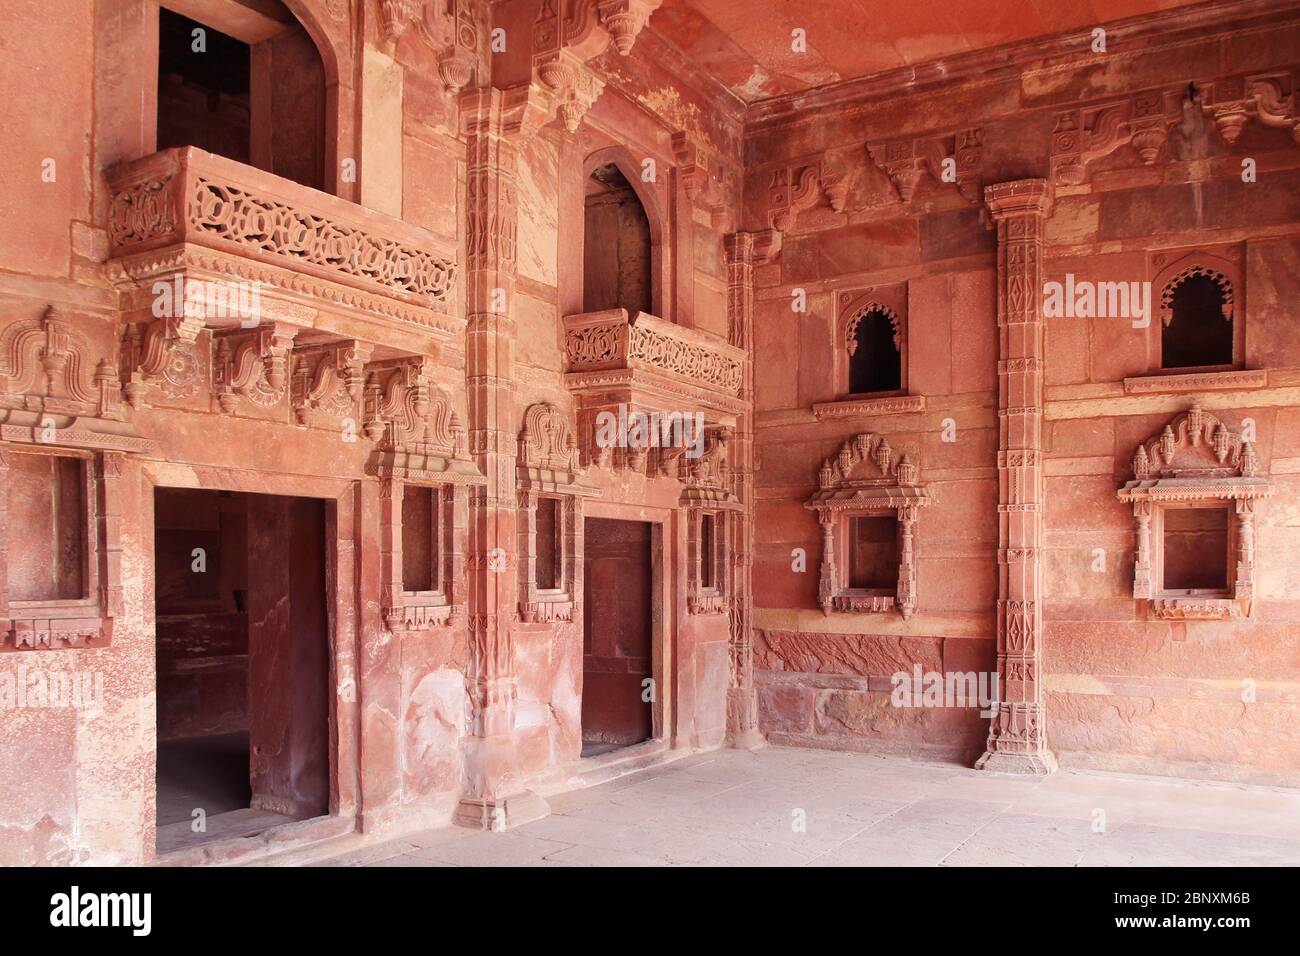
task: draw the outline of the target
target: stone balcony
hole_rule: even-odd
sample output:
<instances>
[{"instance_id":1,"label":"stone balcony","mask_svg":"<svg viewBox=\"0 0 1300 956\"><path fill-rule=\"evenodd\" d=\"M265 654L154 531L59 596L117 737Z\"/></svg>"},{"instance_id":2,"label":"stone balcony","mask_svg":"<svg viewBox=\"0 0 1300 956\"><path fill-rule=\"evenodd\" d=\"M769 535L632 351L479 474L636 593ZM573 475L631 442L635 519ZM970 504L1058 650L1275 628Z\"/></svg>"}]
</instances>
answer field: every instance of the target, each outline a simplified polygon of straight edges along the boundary
<instances>
[{"instance_id":1,"label":"stone balcony","mask_svg":"<svg viewBox=\"0 0 1300 956\"><path fill-rule=\"evenodd\" d=\"M648 313L617 309L565 316L566 381L570 390L582 398L584 405L620 402L650 408L703 411L711 420L729 424L745 408L742 393L744 351L713 334L679 326Z\"/></svg>"},{"instance_id":2,"label":"stone balcony","mask_svg":"<svg viewBox=\"0 0 1300 956\"><path fill-rule=\"evenodd\" d=\"M256 283L270 319L315 326L338 334L387 339L396 336L399 346L422 352L429 342L450 339L462 326L455 305L456 270L453 255L427 230L239 162L191 146L165 150L107 170L111 196L107 223L110 245L109 276L124 294L124 312L147 313L155 283L177 277L214 283Z\"/></svg>"}]
</instances>

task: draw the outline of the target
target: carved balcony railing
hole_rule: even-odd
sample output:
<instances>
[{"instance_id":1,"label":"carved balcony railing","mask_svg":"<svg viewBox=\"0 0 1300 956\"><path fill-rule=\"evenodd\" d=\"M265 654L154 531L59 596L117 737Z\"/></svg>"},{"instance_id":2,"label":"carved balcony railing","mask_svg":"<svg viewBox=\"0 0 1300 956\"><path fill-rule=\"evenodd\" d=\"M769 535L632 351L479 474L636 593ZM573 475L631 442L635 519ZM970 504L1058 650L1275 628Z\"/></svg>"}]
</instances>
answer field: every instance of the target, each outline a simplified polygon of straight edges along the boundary
<instances>
[{"instance_id":1,"label":"carved balcony railing","mask_svg":"<svg viewBox=\"0 0 1300 956\"><path fill-rule=\"evenodd\" d=\"M456 273L454 261L438 253L433 235L426 230L272 174L191 146L162 151L112 168L106 173L111 193L107 224L110 243L110 275L125 288L182 272L234 281L257 282L291 300L384 316L449 334Z\"/></svg>"},{"instance_id":2,"label":"carved balcony railing","mask_svg":"<svg viewBox=\"0 0 1300 956\"><path fill-rule=\"evenodd\" d=\"M740 412L744 351L711 334L677 325L647 313L617 309L567 316L564 321L567 380L572 392L606 392L626 388L658 399L657 404L688 404L729 414Z\"/></svg>"}]
</instances>

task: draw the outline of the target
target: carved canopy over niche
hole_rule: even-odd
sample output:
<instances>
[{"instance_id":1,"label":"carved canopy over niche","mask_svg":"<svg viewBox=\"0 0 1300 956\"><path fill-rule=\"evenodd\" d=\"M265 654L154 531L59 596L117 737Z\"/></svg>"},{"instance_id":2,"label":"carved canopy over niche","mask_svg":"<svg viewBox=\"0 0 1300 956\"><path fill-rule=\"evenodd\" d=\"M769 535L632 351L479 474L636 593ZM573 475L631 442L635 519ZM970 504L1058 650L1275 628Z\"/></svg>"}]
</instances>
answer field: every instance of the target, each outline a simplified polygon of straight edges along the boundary
<instances>
[{"instance_id":1,"label":"carved canopy over niche","mask_svg":"<svg viewBox=\"0 0 1300 956\"><path fill-rule=\"evenodd\" d=\"M918 483L918 470L906 454L897 457L887 438L864 432L844 442L839 451L826 459L819 472L819 489L804 505L817 513L823 532L823 551L819 585L819 602L824 612L884 612L897 608L907 620L917 607L914 529L919 510L931 502L924 486ZM898 520L897 585L893 593L851 586L849 556L852 518L893 515Z\"/></svg>"},{"instance_id":2,"label":"carved canopy over niche","mask_svg":"<svg viewBox=\"0 0 1300 956\"><path fill-rule=\"evenodd\" d=\"M1160 433L1138 447L1133 458L1134 478L1118 490L1119 499L1133 504L1136 522L1135 599L1148 601L1154 617L1170 619L1249 617L1253 608L1255 572L1254 525L1255 502L1271 495L1271 483L1261 475L1254 449L1198 403L1169 422ZM1229 508L1236 518L1235 526L1228 529L1229 553L1236 567L1229 566L1224 589L1169 588L1165 574L1165 522L1170 510L1196 508Z\"/></svg>"},{"instance_id":3,"label":"carved canopy over niche","mask_svg":"<svg viewBox=\"0 0 1300 956\"><path fill-rule=\"evenodd\" d=\"M551 402L540 402L527 408L519 436L516 472L518 487L519 616L525 623L573 622L578 597L581 591L583 498L600 494L579 470L579 449L567 414ZM539 515L542 499L556 499L553 506L554 524L553 579L546 587L539 583L538 565L539 545Z\"/></svg>"},{"instance_id":4,"label":"carved canopy over niche","mask_svg":"<svg viewBox=\"0 0 1300 956\"><path fill-rule=\"evenodd\" d=\"M0 650L38 650L101 645L111 642L114 619L120 615L122 477L126 453L149 453L157 444L135 432L128 407L121 399L117 370L108 356L97 359L89 337L58 309L51 306L41 317L14 321L0 329ZM59 487L73 493L80 516L82 551L78 559L62 553L59 564L73 563L81 569L76 593L43 595L19 600L10 593L8 558L11 552L32 545L22 537L33 533L30 527L10 525L11 471L36 460L61 463L68 473L80 476Z\"/></svg>"},{"instance_id":5,"label":"carved canopy over niche","mask_svg":"<svg viewBox=\"0 0 1300 956\"><path fill-rule=\"evenodd\" d=\"M732 429L724 426L712 426L706 430L703 453L693 459L675 448L677 454L670 464L676 464L676 475L684 485L678 504L686 510L688 541L687 566L687 606L689 614L719 614L727 612L731 598L728 575L733 558L731 546L738 514L744 507L730 490L730 469L728 444L733 435Z\"/></svg>"}]
</instances>

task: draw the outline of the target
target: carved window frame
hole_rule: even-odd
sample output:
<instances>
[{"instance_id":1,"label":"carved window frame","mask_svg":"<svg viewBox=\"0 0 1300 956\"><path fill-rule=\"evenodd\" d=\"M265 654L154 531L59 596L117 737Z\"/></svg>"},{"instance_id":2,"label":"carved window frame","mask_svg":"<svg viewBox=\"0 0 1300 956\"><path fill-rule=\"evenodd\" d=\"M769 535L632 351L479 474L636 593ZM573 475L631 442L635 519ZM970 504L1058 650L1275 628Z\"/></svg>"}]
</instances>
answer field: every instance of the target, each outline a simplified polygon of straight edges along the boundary
<instances>
[{"instance_id":1,"label":"carved window frame","mask_svg":"<svg viewBox=\"0 0 1300 956\"><path fill-rule=\"evenodd\" d=\"M419 631L454 625L460 621L465 597L460 591L465 567L461 543L467 526L468 492L465 485L385 477L381 482L381 503L382 611L385 624L390 631ZM408 486L431 488L433 506L438 513L437 540L430 543L437 562L437 587L432 590L409 591L405 588L403 503Z\"/></svg>"},{"instance_id":2,"label":"carved window frame","mask_svg":"<svg viewBox=\"0 0 1300 956\"><path fill-rule=\"evenodd\" d=\"M691 506L687 508L687 527L688 613L695 615L721 614L727 612L730 592L726 570L731 564L730 542L733 532L733 511L728 508ZM706 517L712 518L712 560L713 586L705 586L703 537Z\"/></svg>"},{"instance_id":3,"label":"carved window frame","mask_svg":"<svg viewBox=\"0 0 1300 956\"><path fill-rule=\"evenodd\" d=\"M1259 464L1251 443L1241 439L1198 403L1173 418L1160 433L1137 447L1133 460L1134 478L1118 489L1118 498L1133 505L1135 521L1135 561L1133 598L1146 604L1152 618L1173 620L1248 618L1253 615L1255 590L1255 503L1271 495L1271 482L1259 473ZM1229 577L1227 590L1173 590L1164 588L1164 518L1169 510L1192 507L1224 507L1237 519L1229 522Z\"/></svg>"},{"instance_id":4,"label":"carved window frame","mask_svg":"<svg viewBox=\"0 0 1300 956\"><path fill-rule=\"evenodd\" d=\"M585 498L600 494L579 469L577 444L568 415L551 402L539 402L526 409L519 437L516 472L518 501L517 524L519 619L525 623L571 622L580 618L579 602L582 594L582 535ZM541 498L554 498L561 501L557 509L559 550L556 556L560 587L552 589L537 588L537 508Z\"/></svg>"},{"instance_id":5,"label":"carved window frame","mask_svg":"<svg viewBox=\"0 0 1300 956\"><path fill-rule=\"evenodd\" d=\"M0 444L0 507L0 637L0 651L55 650L73 647L95 647L111 645L113 619L121 614L121 478L124 453L113 451L94 452L64 445L20 444ZM9 600L8 557L10 542L7 487L12 454L44 455L83 461L82 487L84 508L83 597L25 601Z\"/></svg>"},{"instance_id":6,"label":"carved window frame","mask_svg":"<svg viewBox=\"0 0 1300 956\"><path fill-rule=\"evenodd\" d=\"M1196 248L1159 253L1153 256L1150 264L1153 314L1150 329L1150 353L1153 357L1150 374L1168 376L1209 375L1222 372L1239 371L1245 369L1246 339L1244 273L1240 260L1243 252L1239 245L1212 251ZM1173 322L1173 298L1177 289L1186 279L1197 275L1209 277L1224 293L1223 316L1232 323L1232 359L1230 363L1202 366L1185 366L1165 368L1163 362L1163 330Z\"/></svg>"},{"instance_id":7,"label":"carved window frame","mask_svg":"<svg viewBox=\"0 0 1300 956\"><path fill-rule=\"evenodd\" d=\"M905 396L909 395L908 357L907 284L862 291L840 293L834 369L838 400L844 401ZM894 329L894 340L899 352L899 385L897 389L869 392L851 392L851 362L856 349L856 333L861 320L874 311L879 311L889 319Z\"/></svg>"},{"instance_id":8,"label":"carved window frame","mask_svg":"<svg viewBox=\"0 0 1300 956\"><path fill-rule=\"evenodd\" d=\"M896 457L887 437L864 432L845 441L838 451L826 459L819 472L819 488L804 505L817 514L823 537L818 600L824 614L841 613L882 613L897 610L907 621L918 607L915 531L920 510L931 502L926 487L918 483L918 470L906 454ZM898 523L898 582L894 590L852 588L849 582L849 538L852 518L894 516Z\"/></svg>"}]
</instances>

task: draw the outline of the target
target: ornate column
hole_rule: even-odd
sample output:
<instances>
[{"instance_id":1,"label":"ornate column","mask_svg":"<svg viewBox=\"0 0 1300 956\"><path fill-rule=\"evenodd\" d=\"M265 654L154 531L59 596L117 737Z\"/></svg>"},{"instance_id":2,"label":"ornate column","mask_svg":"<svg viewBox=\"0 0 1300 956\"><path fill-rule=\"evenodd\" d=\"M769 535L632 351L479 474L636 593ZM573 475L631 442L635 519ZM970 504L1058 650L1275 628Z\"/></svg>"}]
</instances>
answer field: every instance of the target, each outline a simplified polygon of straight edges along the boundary
<instances>
[{"instance_id":1,"label":"ornate column","mask_svg":"<svg viewBox=\"0 0 1300 956\"><path fill-rule=\"evenodd\" d=\"M489 88L465 93L461 100L462 129L467 145L466 305L467 309L466 370L469 405L469 449L487 482L470 491L468 608L469 648L466 678L470 704L470 724L465 746L465 790L454 820L460 825L499 830L545 816L550 810L543 799L524 789L517 773L514 731L516 684L512 627L516 618L516 455L517 431L513 358L516 330L511 314L516 267L517 203L517 143L529 107L528 90L506 91Z\"/></svg>"},{"instance_id":2,"label":"ornate column","mask_svg":"<svg viewBox=\"0 0 1300 956\"><path fill-rule=\"evenodd\" d=\"M991 721L987 750L976 764L977 769L1046 775L1056 769L1056 760L1046 746L1045 715L1040 681L1042 622L1041 548L1043 499L1042 452L1044 324L1041 308L1043 228L1052 206L1052 191L1046 180L1030 179L987 186L984 195L998 231L999 431L999 590L997 606L997 658L1000 698L998 714Z\"/></svg>"},{"instance_id":3,"label":"ornate column","mask_svg":"<svg viewBox=\"0 0 1300 956\"><path fill-rule=\"evenodd\" d=\"M748 408L736 425L731 463L735 494L744 506L731 524L730 640L731 677L727 702L727 741L733 747L752 748L765 742L758 728L756 692L753 683L752 620L752 564L754 491L753 468L753 268L771 259L780 248L780 233L772 230L757 233L741 232L726 236L725 254L728 276L729 343L746 351L741 396Z\"/></svg>"}]
</instances>

